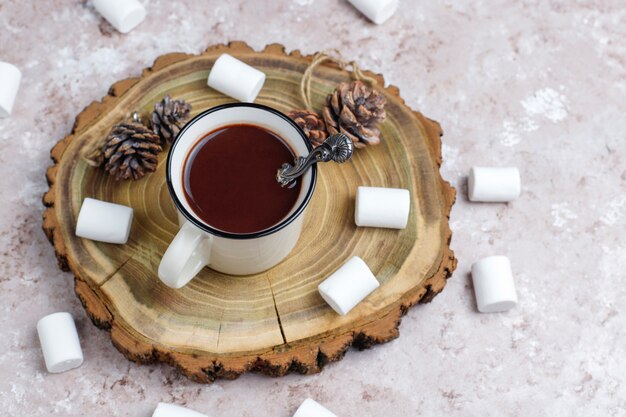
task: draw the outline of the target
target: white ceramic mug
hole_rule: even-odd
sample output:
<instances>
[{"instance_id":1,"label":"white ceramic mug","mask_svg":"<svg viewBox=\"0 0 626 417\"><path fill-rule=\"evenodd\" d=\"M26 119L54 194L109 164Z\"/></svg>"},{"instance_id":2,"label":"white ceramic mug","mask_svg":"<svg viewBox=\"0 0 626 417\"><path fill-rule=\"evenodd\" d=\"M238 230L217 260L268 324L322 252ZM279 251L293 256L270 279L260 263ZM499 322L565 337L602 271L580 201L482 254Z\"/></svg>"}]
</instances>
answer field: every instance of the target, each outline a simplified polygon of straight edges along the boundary
<instances>
[{"instance_id":1,"label":"white ceramic mug","mask_svg":"<svg viewBox=\"0 0 626 417\"><path fill-rule=\"evenodd\" d=\"M312 196L316 182L316 167L312 166L303 176L300 194L293 208L281 221L267 229L252 233L232 233L214 228L199 218L192 210L184 195L183 188L184 165L188 154L197 142L207 134L221 127L236 124L252 124L271 130L285 141L297 155L307 155L312 149L304 133L292 120L278 111L266 106L250 103L234 103L211 108L192 119L178 134L170 149L167 161L166 180L172 198L179 213L180 229L164 254L159 266L158 275L162 282L173 288L180 288L185 285L206 266L223 273L235 275L247 275L261 272L275 266L287 256L296 244L301 231L305 210Z\"/></svg>"}]
</instances>

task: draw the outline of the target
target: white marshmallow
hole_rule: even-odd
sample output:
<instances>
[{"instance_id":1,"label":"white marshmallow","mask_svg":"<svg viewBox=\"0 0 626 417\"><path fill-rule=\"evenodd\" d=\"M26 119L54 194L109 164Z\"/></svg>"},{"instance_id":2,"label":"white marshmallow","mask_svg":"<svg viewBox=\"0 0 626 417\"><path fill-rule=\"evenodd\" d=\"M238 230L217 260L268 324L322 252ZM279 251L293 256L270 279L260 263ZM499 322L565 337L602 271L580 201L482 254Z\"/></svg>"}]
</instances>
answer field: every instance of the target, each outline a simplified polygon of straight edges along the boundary
<instances>
[{"instance_id":1,"label":"white marshmallow","mask_svg":"<svg viewBox=\"0 0 626 417\"><path fill-rule=\"evenodd\" d=\"M521 192L521 182L519 170L515 167L472 167L468 177L468 196L471 201L478 202L509 202L518 198Z\"/></svg>"},{"instance_id":2,"label":"white marshmallow","mask_svg":"<svg viewBox=\"0 0 626 417\"><path fill-rule=\"evenodd\" d=\"M399 2L398 0L347 0L369 19L376 24L382 24L392 16L397 10Z\"/></svg>"},{"instance_id":3,"label":"white marshmallow","mask_svg":"<svg viewBox=\"0 0 626 417\"><path fill-rule=\"evenodd\" d=\"M345 315L379 286L379 282L373 274L365 262L359 256L354 256L318 286L318 291L325 301L340 315Z\"/></svg>"},{"instance_id":4,"label":"white marshmallow","mask_svg":"<svg viewBox=\"0 0 626 417\"><path fill-rule=\"evenodd\" d=\"M115 29L124 34L129 32L141 23L146 18L146 11L143 5L136 0L93 0L94 7Z\"/></svg>"},{"instance_id":5,"label":"white marshmallow","mask_svg":"<svg viewBox=\"0 0 626 417\"><path fill-rule=\"evenodd\" d=\"M308 398L302 403L295 413L293 417L337 417L336 415L312 399Z\"/></svg>"},{"instance_id":6,"label":"white marshmallow","mask_svg":"<svg viewBox=\"0 0 626 417\"><path fill-rule=\"evenodd\" d=\"M76 228L76 236L84 238L109 243L124 244L127 242L132 224L133 212L132 208L123 205L106 202L90 198L85 198L79 213Z\"/></svg>"},{"instance_id":7,"label":"white marshmallow","mask_svg":"<svg viewBox=\"0 0 626 417\"><path fill-rule=\"evenodd\" d=\"M51 373L60 373L80 366L83 362L83 356L78 335L74 321L71 315L66 312L58 312L46 316L40 319L36 326L47 370Z\"/></svg>"},{"instance_id":8,"label":"white marshmallow","mask_svg":"<svg viewBox=\"0 0 626 417\"><path fill-rule=\"evenodd\" d=\"M513 279L510 262L508 258L504 256L491 256L482 259L472 265L472 277L478 310L483 313L490 313L506 311L514 307L517 303L517 296Z\"/></svg>"},{"instance_id":9,"label":"white marshmallow","mask_svg":"<svg viewBox=\"0 0 626 417\"><path fill-rule=\"evenodd\" d=\"M12 112L13 106L15 101L22 77L20 70L13 65L5 62L0 62L0 118L8 117Z\"/></svg>"},{"instance_id":10,"label":"white marshmallow","mask_svg":"<svg viewBox=\"0 0 626 417\"><path fill-rule=\"evenodd\" d=\"M250 103L254 102L262 88L266 77L264 73L227 54L222 54L215 62L210 72L207 83L211 87L220 92L237 100Z\"/></svg>"},{"instance_id":11,"label":"white marshmallow","mask_svg":"<svg viewBox=\"0 0 626 417\"><path fill-rule=\"evenodd\" d=\"M402 229L406 227L408 220L410 209L410 194L408 190L404 189L359 186L357 189L355 211L355 222L357 226L376 227Z\"/></svg>"},{"instance_id":12,"label":"white marshmallow","mask_svg":"<svg viewBox=\"0 0 626 417\"><path fill-rule=\"evenodd\" d=\"M158 403L158 404L152 416L153 417L208 417L205 415L200 413L178 405L166 403Z\"/></svg>"}]
</instances>

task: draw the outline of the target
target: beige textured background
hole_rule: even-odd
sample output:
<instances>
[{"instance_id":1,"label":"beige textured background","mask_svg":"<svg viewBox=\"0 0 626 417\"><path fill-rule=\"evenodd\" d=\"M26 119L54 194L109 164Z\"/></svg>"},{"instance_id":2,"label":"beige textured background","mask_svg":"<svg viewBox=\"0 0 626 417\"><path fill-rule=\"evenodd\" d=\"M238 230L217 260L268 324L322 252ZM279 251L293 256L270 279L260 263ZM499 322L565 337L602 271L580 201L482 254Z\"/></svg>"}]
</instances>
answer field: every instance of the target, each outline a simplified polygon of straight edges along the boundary
<instances>
[{"instance_id":1,"label":"beige textured background","mask_svg":"<svg viewBox=\"0 0 626 417\"><path fill-rule=\"evenodd\" d=\"M87 1L38 1L0 0L0 59L18 65L25 75L12 118L0 122L0 414L10 416L149 416L159 400L186 405L212 416L290 417L305 396L316 398L340 416L626 416L626 75L626 10L623 1L445 1L401 0L401 11L383 26L371 25L343 0L217 1L146 1L148 20L128 35L120 35L103 22ZM108 334L93 327L73 293L71 275L57 271L52 250L39 227L49 147L71 130L74 116L92 100L100 99L115 80L136 75L159 55L171 51L200 52L206 45L242 39L258 50L272 41L308 53L335 47L365 67L385 74L387 81L398 86L410 106L441 122L445 130L443 174L460 190L452 215L453 243L460 265L444 292L431 304L414 308L403 320L400 339L364 352L349 352L345 359L313 377L294 375L279 379L251 375L205 387L188 381L166 366L138 366L125 360L110 343ZM45 373L34 325L41 315L67 309L76 317L86 360L81 368L58 376ZM506 314L477 314L468 272L473 261L490 254L507 254L512 260L521 304ZM523 197L509 205L468 204L463 179L471 165L519 165L523 179Z\"/></svg>"}]
</instances>

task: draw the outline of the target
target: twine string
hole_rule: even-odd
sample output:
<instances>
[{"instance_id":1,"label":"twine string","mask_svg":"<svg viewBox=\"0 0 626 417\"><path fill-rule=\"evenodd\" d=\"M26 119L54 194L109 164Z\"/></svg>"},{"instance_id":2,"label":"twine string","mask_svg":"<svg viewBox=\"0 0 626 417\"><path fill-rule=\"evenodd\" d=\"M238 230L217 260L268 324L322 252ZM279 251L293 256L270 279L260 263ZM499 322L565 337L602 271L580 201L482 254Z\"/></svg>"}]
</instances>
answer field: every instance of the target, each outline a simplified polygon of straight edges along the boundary
<instances>
[{"instance_id":1,"label":"twine string","mask_svg":"<svg viewBox=\"0 0 626 417\"><path fill-rule=\"evenodd\" d=\"M85 148L81 154L84 161L89 165L93 167L99 167L103 161L101 155L102 142L98 141Z\"/></svg>"},{"instance_id":2,"label":"twine string","mask_svg":"<svg viewBox=\"0 0 626 417\"><path fill-rule=\"evenodd\" d=\"M313 111L311 100L311 84L315 68L326 61L334 62L343 70L348 70L354 79L365 81L372 85L376 85L377 81L375 78L367 75L363 72L355 61L346 61L338 50L334 49L328 50L330 51L319 52L315 54L311 63L305 71L301 80L300 89L301 98L307 110Z\"/></svg>"}]
</instances>

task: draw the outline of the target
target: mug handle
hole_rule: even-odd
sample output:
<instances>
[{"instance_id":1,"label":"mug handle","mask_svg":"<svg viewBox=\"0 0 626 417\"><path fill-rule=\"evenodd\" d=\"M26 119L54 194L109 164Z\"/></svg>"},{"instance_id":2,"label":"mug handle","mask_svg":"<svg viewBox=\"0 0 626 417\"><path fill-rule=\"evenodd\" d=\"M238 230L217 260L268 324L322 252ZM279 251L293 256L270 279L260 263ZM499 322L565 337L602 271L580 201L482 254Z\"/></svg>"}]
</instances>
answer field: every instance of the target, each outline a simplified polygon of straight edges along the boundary
<instances>
[{"instance_id":1,"label":"mug handle","mask_svg":"<svg viewBox=\"0 0 626 417\"><path fill-rule=\"evenodd\" d=\"M163 256L158 269L158 275L160 280L166 285L175 289L179 289L185 285L200 272L201 269L210 263L210 255L212 238L189 222L187 221L182 226L179 231L170 244Z\"/></svg>"}]
</instances>

